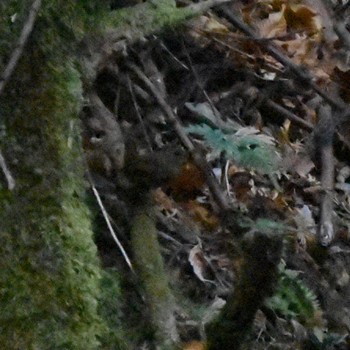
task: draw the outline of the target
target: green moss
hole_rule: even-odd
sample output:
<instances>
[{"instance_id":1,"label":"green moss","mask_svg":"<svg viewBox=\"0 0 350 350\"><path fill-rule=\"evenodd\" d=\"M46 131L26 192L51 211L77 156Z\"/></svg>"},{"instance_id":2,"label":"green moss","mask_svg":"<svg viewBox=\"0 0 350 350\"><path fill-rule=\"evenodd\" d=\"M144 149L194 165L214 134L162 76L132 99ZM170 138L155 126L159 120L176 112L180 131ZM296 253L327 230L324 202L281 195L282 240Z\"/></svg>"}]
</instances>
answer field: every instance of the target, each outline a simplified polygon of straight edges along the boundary
<instances>
[{"instance_id":1,"label":"green moss","mask_svg":"<svg viewBox=\"0 0 350 350\"><path fill-rule=\"evenodd\" d=\"M169 298L170 292L167 279L165 274L162 257L161 258L159 244L157 239L157 235L154 222L151 217L146 214L142 214L134 220L134 222L131 235L133 248L137 264L141 275L140 277L145 285L145 289L150 291L155 300L154 300L157 305L152 305L155 307Z\"/></svg>"},{"instance_id":2,"label":"green moss","mask_svg":"<svg viewBox=\"0 0 350 350\"><path fill-rule=\"evenodd\" d=\"M131 40L136 40L155 32L179 25L194 15L193 11L187 8L176 8L174 0L162 0L160 1L150 1L140 5L111 12L106 18L104 22L107 30L111 30L115 33L120 33L119 37L125 37Z\"/></svg>"},{"instance_id":3,"label":"green moss","mask_svg":"<svg viewBox=\"0 0 350 350\"><path fill-rule=\"evenodd\" d=\"M99 311L108 324L108 328L101 338L101 349L106 350L122 350L130 349L130 345L126 342L126 335L122 330L122 325L121 320L124 315L122 314L121 306L124 300L123 299L121 288L119 284L120 278L118 272L114 269L107 269L102 273L101 286L102 292L100 298Z\"/></svg>"},{"instance_id":4,"label":"green moss","mask_svg":"<svg viewBox=\"0 0 350 350\"><path fill-rule=\"evenodd\" d=\"M97 349L102 335L106 333L106 325L97 312L100 295L100 278L101 272L92 235L90 214L85 205L83 171L79 136L80 132L77 115L82 103L82 89L80 75L75 66L74 48L84 32L88 16L84 9L88 2L64 1L44 2L35 29L15 72L8 84L0 102L6 130L0 141L3 152L16 182L15 190L10 192L3 188L0 192L0 202L3 209L0 214L0 269L0 349ZM6 32L0 34L1 40L6 41Z\"/></svg>"},{"instance_id":5,"label":"green moss","mask_svg":"<svg viewBox=\"0 0 350 350\"><path fill-rule=\"evenodd\" d=\"M102 321L106 315L97 304L108 300L101 297L101 272L92 235L90 215L85 205L82 161L79 136L79 124L77 116L82 100L82 79L78 70L79 44L86 34L96 34L112 23L120 28L126 24L131 31L134 24L143 23L143 28L137 27L137 35L145 35L178 22L188 16L187 10L175 9L174 1L150 2L147 6L148 12L131 15L123 21L124 12L113 12L108 20L100 20L106 13L108 1L84 0L53 0L43 2L32 33L16 69L0 99L2 122L6 129L0 136L0 146L16 183L15 191L10 192L1 184L0 191L0 241L0 349L65 349L97 349L101 340L103 345L115 349L120 345L118 338L108 337L117 325L117 319ZM155 254L146 255L138 260L146 267L141 273L151 300L150 307L158 325L167 320L170 295L153 224L150 237L143 235L135 239L140 248L147 242ZM32 0L5 0L0 3L0 71L4 68L12 53L27 17Z\"/></svg>"},{"instance_id":6,"label":"green moss","mask_svg":"<svg viewBox=\"0 0 350 350\"><path fill-rule=\"evenodd\" d=\"M131 233L131 241L133 253L138 275L143 285L147 303L149 310L149 315L152 326L155 333L155 339L157 343L162 349L168 348L170 349L174 347L174 340L178 337L174 317L174 303L173 296L170 290L166 273L164 267L157 236L154 217L150 209L145 209L133 219Z\"/></svg>"},{"instance_id":7,"label":"green moss","mask_svg":"<svg viewBox=\"0 0 350 350\"><path fill-rule=\"evenodd\" d=\"M97 337L101 332L103 325L97 313L97 298L99 294L99 267L96 248L93 242L89 214L84 204L82 174L82 167L78 157L78 128L69 131L70 122L75 120L80 100L81 90L77 73L71 63L62 67L36 66L35 75L26 81L14 80L17 89L19 84L23 91L19 99L12 99L17 106L8 118L8 132L11 142L5 143L5 148L16 162L12 167L17 185L16 189L1 216L1 233L3 242L0 248L1 264L4 272L0 277L1 281L0 302L2 311L0 323L2 327L0 337L1 348L12 349L20 348L61 349L96 349L98 345ZM30 65L24 61L20 68L25 69ZM29 83L34 83L37 88L29 88Z\"/></svg>"},{"instance_id":8,"label":"green moss","mask_svg":"<svg viewBox=\"0 0 350 350\"><path fill-rule=\"evenodd\" d=\"M0 72L2 72L6 63L9 59L11 53L15 47L21 30L24 22L27 15L30 4L30 0L17 1L19 0L7 0L0 2L0 68Z\"/></svg>"}]
</instances>

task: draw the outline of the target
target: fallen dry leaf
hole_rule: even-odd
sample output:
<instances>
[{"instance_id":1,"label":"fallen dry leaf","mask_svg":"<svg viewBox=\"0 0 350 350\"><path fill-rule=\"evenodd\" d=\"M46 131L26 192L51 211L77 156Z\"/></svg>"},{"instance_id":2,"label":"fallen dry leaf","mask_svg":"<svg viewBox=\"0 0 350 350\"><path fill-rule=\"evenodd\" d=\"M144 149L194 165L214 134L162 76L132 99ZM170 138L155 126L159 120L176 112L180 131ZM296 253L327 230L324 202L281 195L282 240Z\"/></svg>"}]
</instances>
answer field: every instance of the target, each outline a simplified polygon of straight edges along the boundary
<instances>
[{"instance_id":1,"label":"fallen dry leaf","mask_svg":"<svg viewBox=\"0 0 350 350\"><path fill-rule=\"evenodd\" d=\"M199 222L202 226L206 228L206 229L213 230L217 228L219 224L219 219L208 210L204 205L200 203L195 200L191 200L184 204L185 210L186 208L190 216L192 216L195 221Z\"/></svg>"},{"instance_id":2,"label":"fallen dry leaf","mask_svg":"<svg viewBox=\"0 0 350 350\"><path fill-rule=\"evenodd\" d=\"M185 346L181 349L186 350L206 350L207 348L206 344L205 342L197 341L192 341L190 342L185 344Z\"/></svg>"},{"instance_id":3,"label":"fallen dry leaf","mask_svg":"<svg viewBox=\"0 0 350 350\"><path fill-rule=\"evenodd\" d=\"M192 267L195 274L201 281L206 282L211 281L209 277L211 274L211 270L202 250L200 246L196 244L191 250L189 254L189 259L188 259Z\"/></svg>"},{"instance_id":4,"label":"fallen dry leaf","mask_svg":"<svg viewBox=\"0 0 350 350\"><path fill-rule=\"evenodd\" d=\"M166 210L167 212L171 212L175 210L176 208L176 204L173 199L170 198L167 194L163 192L161 188L157 188L153 193L153 198L155 202L160 208L162 210Z\"/></svg>"}]
</instances>

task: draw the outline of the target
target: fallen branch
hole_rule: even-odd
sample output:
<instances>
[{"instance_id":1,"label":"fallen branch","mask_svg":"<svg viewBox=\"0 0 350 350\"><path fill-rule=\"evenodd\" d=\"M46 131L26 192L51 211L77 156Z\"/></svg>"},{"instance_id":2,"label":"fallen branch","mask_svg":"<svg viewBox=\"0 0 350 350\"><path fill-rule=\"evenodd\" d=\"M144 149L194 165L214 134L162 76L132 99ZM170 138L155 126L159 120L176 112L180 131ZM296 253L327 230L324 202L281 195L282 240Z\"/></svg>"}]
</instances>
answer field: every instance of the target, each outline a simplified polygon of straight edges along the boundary
<instances>
[{"instance_id":1,"label":"fallen branch","mask_svg":"<svg viewBox=\"0 0 350 350\"><path fill-rule=\"evenodd\" d=\"M310 123L299 117L285 108L280 105L269 99L268 98L265 102L266 106L273 110L274 111L282 115L289 120L296 123L297 124L305 129L309 131L313 131L313 125Z\"/></svg>"},{"instance_id":2,"label":"fallen branch","mask_svg":"<svg viewBox=\"0 0 350 350\"><path fill-rule=\"evenodd\" d=\"M334 160L333 149L334 129L334 125L331 108L327 105L321 105L319 109L319 122L315 130L315 147L321 161L321 183L322 189L320 209L320 219L317 234L319 242L324 246L328 246L334 238L333 215L333 204L334 182Z\"/></svg>"}]
</instances>

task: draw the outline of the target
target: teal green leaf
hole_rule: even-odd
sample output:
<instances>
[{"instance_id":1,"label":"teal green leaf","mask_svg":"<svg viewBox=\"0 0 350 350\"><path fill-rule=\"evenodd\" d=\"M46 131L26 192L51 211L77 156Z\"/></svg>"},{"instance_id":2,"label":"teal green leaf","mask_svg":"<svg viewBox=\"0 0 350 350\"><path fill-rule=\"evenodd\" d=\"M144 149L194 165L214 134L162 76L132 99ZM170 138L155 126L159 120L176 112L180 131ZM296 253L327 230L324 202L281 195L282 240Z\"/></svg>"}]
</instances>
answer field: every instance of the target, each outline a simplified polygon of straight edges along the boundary
<instances>
[{"instance_id":1,"label":"teal green leaf","mask_svg":"<svg viewBox=\"0 0 350 350\"><path fill-rule=\"evenodd\" d=\"M239 166L250 168L265 174L271 173L277 170L279 166L280 157L271 137L262 134L258 134L258 130L252 127L242 128L234 133L226 134L218 129L214 129L207 125L203 124L199 125L193 125L185 129L189 133L198 135L202 137L207 145L217 154L224 153L227 159L232 160Z\"/></svg>"}]
</instances>

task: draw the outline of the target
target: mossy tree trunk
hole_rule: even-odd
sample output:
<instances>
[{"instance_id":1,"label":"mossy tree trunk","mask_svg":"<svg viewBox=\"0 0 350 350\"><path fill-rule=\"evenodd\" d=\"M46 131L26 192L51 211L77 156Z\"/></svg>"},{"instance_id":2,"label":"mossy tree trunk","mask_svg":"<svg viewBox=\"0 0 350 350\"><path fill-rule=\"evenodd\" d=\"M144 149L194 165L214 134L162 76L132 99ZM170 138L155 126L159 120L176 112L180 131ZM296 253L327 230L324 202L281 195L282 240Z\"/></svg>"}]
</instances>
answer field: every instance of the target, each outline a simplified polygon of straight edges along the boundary
<instances>
[{"instance_id":1,"label":"mossy tree trunk","mask_svg":"<svg viewBox=\"0 0 350 350\"><path fill-rule=\"evenodd\" d=\"M2 123L1 149L16 183L14 190L8 190L2 177L0 187L0 298L0 349L98 349L99 337L104 333L104 325L98 314L99 279L100 271L96 249L92 237L89 212L84 203L84 185L79 137L78 114L82 100L82 88L80 76L74 58L74 50L87 25L88 11L92 11L87 0L83 6L77 1L58 1L43 1L34 30L15 71L7 85L4 93L0 98ZM0 36L1 41L0 72L14 49L14 39L23 25L30 3L6 0L2 5ZM10 16L19 15L12 27Z\"/></svg>"}]
</instances>

